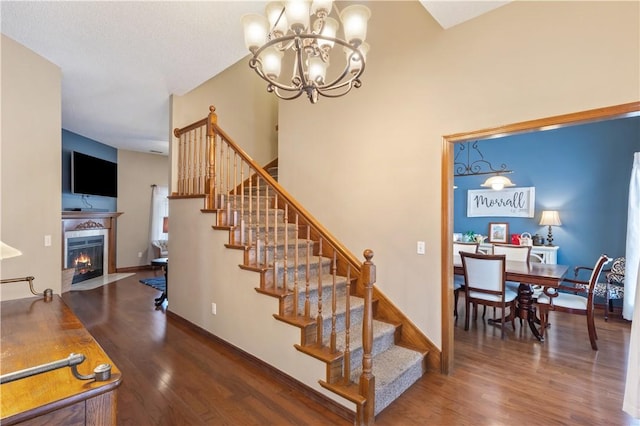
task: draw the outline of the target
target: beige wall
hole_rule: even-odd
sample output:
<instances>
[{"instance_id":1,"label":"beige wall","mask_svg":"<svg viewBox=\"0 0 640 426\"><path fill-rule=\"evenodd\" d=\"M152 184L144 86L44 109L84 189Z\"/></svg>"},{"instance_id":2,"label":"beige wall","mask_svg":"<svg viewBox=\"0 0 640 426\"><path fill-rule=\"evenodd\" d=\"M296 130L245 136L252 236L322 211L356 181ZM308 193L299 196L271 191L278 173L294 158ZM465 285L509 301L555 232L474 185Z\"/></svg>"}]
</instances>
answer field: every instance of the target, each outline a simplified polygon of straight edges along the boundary
<instances>
[{"instance_id":1,"label":"beige wall","mask_svg":"<svg viewBox=\"0 0 640 426\"><path fill-rule=\"evenodd\" d=\"M448 30L442 30L417 2L369 2L372 13L367 40L371 46L361 88L340 99L322 99L314 106L304 99L279 103L279 181L313 214L360 258L365 247L373 249L379 288L422 329L433 342L441 346L440 240L442 136L522 121L640 100L639 2L515 2ZM426 256L416 255L416 241L426 241ZM308 132L309 128L325 128L324 132Z\"/></svg>"},{"instance_id":2,"label":"beige wall","mask_svg":"<svg viewBox=\"0 0 640 426\"><path fill-rule=\"evenodd\" d=\"M1 191L0 240L22 251L22 256L0 261L0 275L1 279L35 276L34 286L38 292L50 288L60 295L61 278L61 72L58 67L2 34L1 43L1 102L0 181ZM0 300L8 300L30 296L27 283L12 283L0 286ZM51 235L51 246L45 247L44 242L45 235Z\"/></svg>"},{"instance_id":3,"label":"beige wall","mask_svg":"<svg viewBox=\"0 0 640 426\"><path fill-rule=\"evenodd\" d=\"M151 185L168 186L169 182L169 161L167 156L123 150L118 150L118 171L119 193L117 201L117 211L124 213L117 219L117 268L126 268L144 265L148 265L149 235L149 221L151 206ZM142 253L142 257L138 257L138 253Z\"/></svg>"}]
</instances>

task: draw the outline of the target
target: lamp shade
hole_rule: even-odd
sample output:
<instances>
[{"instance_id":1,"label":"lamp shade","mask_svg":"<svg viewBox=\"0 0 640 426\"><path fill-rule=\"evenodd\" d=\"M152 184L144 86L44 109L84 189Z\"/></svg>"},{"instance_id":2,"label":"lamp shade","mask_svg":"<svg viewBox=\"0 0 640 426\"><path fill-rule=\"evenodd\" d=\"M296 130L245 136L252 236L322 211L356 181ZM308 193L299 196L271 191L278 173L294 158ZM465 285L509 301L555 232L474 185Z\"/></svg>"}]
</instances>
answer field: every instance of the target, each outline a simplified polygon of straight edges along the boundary
<instances>
[{"instance_id":1,"label":"lamp shade","mask_svg":"<svg viewBox=\"0 0 640 426\"><path fill-rule=\"evenodd\" d=\"M560 220L558 211L543 211L542 214L541 219L539 224L541 225L554 226L558 226L562 225L561 220Z\"/></svg>"},{"instance_id":2,"label":"lamp shade","mask_svg":"<svg viewBox=\"0 0 640 426\"><path fill-rule=\"evenodd\" d=\"M5 259L15 257L22 255L21 251L0 241L0 259Z\"/></svg>"},{"instance_id":3,"label":"lamp shade","mask_svg":"<svg viewBox=\"0 0 640 426\"><path fill-rule=\"evenodd\" d=\"M343 28L346 40L350 44L358 46L365 41L367 33L367 24L371 14L370 10L366 7L361 5L350 5L343 10L340 16L344 26Z\"/></svg>"},{"instance_id":4,"label":"lamp shade","mask_svg":"<svg viewBox=\"0 0 640 426\"><path fill-rule=\"evenodd\" d=\"M506 187L512 187L516 185L510 181L510 179L504 176L498 175L499 176L494 176L487 179L481 186L484 187L490 187L495 190L500 190Z\"/></svg>"}]
</instances>

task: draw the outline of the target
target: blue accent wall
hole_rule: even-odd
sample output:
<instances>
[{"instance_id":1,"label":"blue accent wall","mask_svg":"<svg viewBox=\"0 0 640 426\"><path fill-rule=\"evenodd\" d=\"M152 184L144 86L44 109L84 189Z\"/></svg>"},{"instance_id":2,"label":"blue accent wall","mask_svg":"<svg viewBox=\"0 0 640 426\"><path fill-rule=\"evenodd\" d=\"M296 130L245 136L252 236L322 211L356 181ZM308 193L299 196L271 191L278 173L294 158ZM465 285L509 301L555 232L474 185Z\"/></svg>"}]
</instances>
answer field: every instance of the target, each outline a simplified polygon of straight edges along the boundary
<instances>
[{"instance_id":1,"label":"blue accent wall","mask_svg":"<svg viewBox=\"0 0 640 426\"><path fill-rule=\"evenodd\" d=\"M81 209L87 211L106 211L115 212L117 208L117 199L112 197L78 195L71 193L71 151L77 151L89 155L117 163L117 149L69 131L62 128L62 209L66 210Z\"/></svg>"},{"instance_id":2,"label":"blue accent wall","mask_svg":"<svg viewBox=\"0 0 640 426\"><path fill-rule=\"evenodd\" d=\"M558 263L573 266L592 266L600 254L605 253L611 257L624 256L625 250L628 201L628 192L634 152L640 152L640 116L528 133L495 139L479 141L478 146L485 158L497 169L503 162L513 173L507 176L519 187L535 187L535 214L533 218L495 217L467 217L467 189L479 189L488 176L467 176L454 178L454 231L461 233L472 231L487 236L489 222L509 222L509 233L537 233L546 238L549 227L538 225L542 210L558 210L562 226L553 227L553 244L559 246Z\"/></svg>"}]
</instances>

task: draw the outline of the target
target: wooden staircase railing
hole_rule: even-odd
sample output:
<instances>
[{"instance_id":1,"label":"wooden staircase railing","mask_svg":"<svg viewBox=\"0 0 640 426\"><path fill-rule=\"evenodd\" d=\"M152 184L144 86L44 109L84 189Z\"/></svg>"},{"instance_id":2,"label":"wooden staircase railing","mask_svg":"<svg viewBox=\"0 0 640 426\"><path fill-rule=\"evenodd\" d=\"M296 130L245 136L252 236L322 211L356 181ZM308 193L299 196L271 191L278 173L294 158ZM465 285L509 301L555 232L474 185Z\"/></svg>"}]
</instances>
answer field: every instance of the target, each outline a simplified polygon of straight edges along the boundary
<instances>
[{"instance_id":1,"label":"wooden staircase railing","mask_svg":"<svg viewBox=\"0 0 640 426\"><path fill-rule=\"evenodd\" d=\"M333 236L218 126L215 109L212 105L208 117L183 128L173 130L178 140L178 179L176 196L204 196L205 204L203 211L216 212L216 229L229 229L230 240L226 247L244 250L243 268L261 273L259 291L280 299L280 307L276 318L300 327L302 331L302 342L297 349L327 362L327 378L321 385L336 392L356 404L356 424L367 425L374 423L375 379L372 371L373 309L375 266L372 262L373 252L367 249L364 254L365 261L361 262ZM350 296L364 297L362 339L363 349L362 370L357 387L350 384ZM345 340L342 351L337 350L336 333L336 287L338 281L346 284ZM327 271L332 278L330 303L324 307L322 273L318 272L316 283L310 281L312 267ZM309 294L312 289L318 292L317 314L312 318ZM331 331L327 339L323 334L325 314L331 321ZM300 292L306 295L301 310L298 299Z\"/></svg>"}]
</instances>

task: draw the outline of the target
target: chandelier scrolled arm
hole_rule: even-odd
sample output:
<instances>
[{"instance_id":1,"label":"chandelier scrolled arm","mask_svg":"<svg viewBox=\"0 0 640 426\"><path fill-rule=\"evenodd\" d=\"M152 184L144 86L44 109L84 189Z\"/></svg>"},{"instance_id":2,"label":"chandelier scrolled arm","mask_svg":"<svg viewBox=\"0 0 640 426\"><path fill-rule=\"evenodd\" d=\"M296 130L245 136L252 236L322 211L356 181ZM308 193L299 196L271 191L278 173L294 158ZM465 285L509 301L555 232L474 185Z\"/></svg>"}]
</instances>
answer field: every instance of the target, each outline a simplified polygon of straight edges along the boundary
<instances>
[{"instance_id":1,"label":"chandelier scrolled arm","mask_svg":"<svg viewBox=\"0 0 640 426\"><path fill-rule=\"evenodd\" d=\"M319 97L341 97L362 85L360 78L364 71L368 46L364 41L366 34L366 23L370 15L369 10L363 6L354 5L347 8L339 16L344 27L344 39L336 36L340 23L329 15L334 6L331 1L323 0L321 9L307 1L294 1L286 2L287 6L293 9L302 8L291 25L287 26L286 8L279 2L272 2L267 5L267 14L271 22L269 29L265 29L267 19L257 15L247 15L243 20L245 27L245 42L252 55L248 64L267 84L267 91L285 100L297 99L304 92L312 103L316 103ZM331 64L331 54L336 64L335 47L341 47L344 52L340 66L331 69L331 75L326 75ZM286 54L290 56L287 62L294 64L290 77L281 76L282 59ZM310 17L305 14L318 17L310 25Z\"/></svg>"},{"instance_id":2,"label":"chandelier scrolled arm","mask_svg":"<svg viewBox=\"0 0 640 426\"><path fill-rule=\"evenodd\" d=\"M319 95L326 97L339 97L345 95L353 88L359 88L362 84L360 77L363 73L365 68L365 61L360 59L364 57L358 48L338 38L323 36L322 40L328 40L349 50L346 63L341 73L329 82L322 83L309 79L302 65L304 59L302 56L309 46L305 46L304 40L314 40L318 36L305 34L293 34L272 39L255 51L249 62L249 66L264 80L268 83L267 92L274 92L280 99L289 100L297 98L304 93L311 97L314 91ZM261 53L272 47L282 51L292 47L296 56L294 65L295 71L291 79L291 84L285 84L266 75L263 69L261 58ZM349 72L349 65L350 61L361 61L361 64L354 74ZM319 56L323 51L315 53ZM283 94L288 91L290 95ZM283 48L278 46L288 46Z\"/></svg>"}]
</instances>

